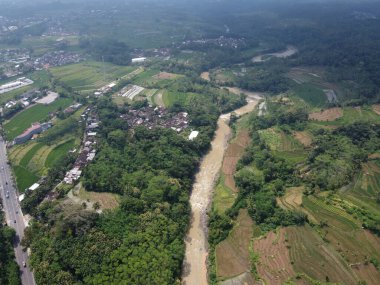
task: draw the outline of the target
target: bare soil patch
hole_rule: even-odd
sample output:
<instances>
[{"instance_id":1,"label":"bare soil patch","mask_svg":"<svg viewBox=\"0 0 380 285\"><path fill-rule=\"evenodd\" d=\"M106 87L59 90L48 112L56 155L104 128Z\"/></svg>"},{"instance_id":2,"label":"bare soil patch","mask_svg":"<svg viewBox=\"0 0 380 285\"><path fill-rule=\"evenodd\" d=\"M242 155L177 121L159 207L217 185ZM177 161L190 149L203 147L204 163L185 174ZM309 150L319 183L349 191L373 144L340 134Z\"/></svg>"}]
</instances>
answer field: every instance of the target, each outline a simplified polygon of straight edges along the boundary
<instances>
[{"instance_id":1,"label":"bare soil patch","mask_svg":"<svg viewBox=\"0 0 380 285\"><path fill-rule=\"evenodd\" d=\"M373 111L377 114L380 115L380 104L376 104L372 106Z\"/></svg>"},{"instance_id":2,"label":"bare soil patch","mask_svg":"<svg viewBox=\"0 0 380 285\"><path fill-rule=\"evenodd\" d=\"M240 211L235 225L228 238L219 244L216 248L217 277L224 278L233 277L250 271L249 245L253 230L252 231L253 223L246 209Z\"/></svg>"},{"instance_id":3,"label":"bare soil patch","mask_svg":"<svg viewBox=\"0 0 380 285\"><path fill-rule=\"evenodd\" d=\"M295 276L295 272L292 267L286 240L286 233L285 229L280 229L277 233L273 232L268 233L268 235L254 242L254 252L258 254L260 258L260 262L256 265L259 276L265 281L265 284L281 285L288 279Z\"/></svg>"},{"instance_id":4,"label":"bare soil patch","mask_svg":"<svg viewBox=\"0 0 380 285\"><path fill-rule=\"evenodd\" d=\"M164 80L173 79L177 78L179 76L176 74L165 72L161 72L153 76L154 79Z\"/></svg>"},{"instance_id":5,"label":"bare soil patch","mask_svg":"<svg viewBox=\"0 0 380 285\"><path fill-rule=\"evenodd\" d=\"M334 107L336 108L327 109L320 112L316 112L309 114L309 118L310 120L325 121L334 121L339 118L343 116L343 112L342 108Z\"/></svg>"},{"instance_id":6,"label":"bare soil patch","mask_svg":"<svg viewBox=\"0 0 380 285\"><path fill-rule=\"evenodd\" d=\"M223 285L264 285L262 281L258 280L255 280L251 273L247 272L240 275L230 279L223 281L218 284Z\"/></svg>"},{"instance_id":7,"label":"bare soil patch","mask_svg":"<svg viewBox=\"0 0 380 285\"><path fill-rule=\"evenodd\" d=\"M311 145L312 141L311 135L304 131L297 131L293 133L293 136L302 144L307 147L309 147Z\"/></svg>"},{"instance_id":8,"label":"bare soil patch","mask_svg":"<svg viewBox=\"0 0 380 285\"><path fill-rule=\"evenodd\" d=\"M201 74L201 78L207 81L210 81L210 73L208 72L202 72Z\"/></svg>"}]
</instances>

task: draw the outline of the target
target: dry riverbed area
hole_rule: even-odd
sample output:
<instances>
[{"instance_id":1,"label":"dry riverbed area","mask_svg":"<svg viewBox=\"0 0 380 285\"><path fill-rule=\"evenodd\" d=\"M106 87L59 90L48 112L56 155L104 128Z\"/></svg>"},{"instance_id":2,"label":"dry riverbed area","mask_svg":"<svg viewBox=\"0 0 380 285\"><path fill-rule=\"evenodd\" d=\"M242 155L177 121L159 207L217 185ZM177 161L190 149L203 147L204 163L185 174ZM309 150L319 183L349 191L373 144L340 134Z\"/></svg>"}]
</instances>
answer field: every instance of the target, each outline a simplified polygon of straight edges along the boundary
<instances>
[{"instance_id":1,"label":"dry riverbed area","mask_svg":"<svg viewBox=\"0 0 380 285\"><path fill-rule=\"evenodd\" d=\"M210 207L215 183L218 177L231 134L231 129L228 125L230 113L220 116L215 136L211 144L211 149L209 153L205 155L201 163L199 172L197 173L190 198L191 210L191 225L185 241L186 247L185 258L183 268L183 276L182 283L188 285L199 285L208 284L207 277L207 258L208 254L207 233L207 213ZM248 104L234 111L236 114L241 116L254 110L261 97L251 94L247 98Z\"/></svg>"}]
</instances>

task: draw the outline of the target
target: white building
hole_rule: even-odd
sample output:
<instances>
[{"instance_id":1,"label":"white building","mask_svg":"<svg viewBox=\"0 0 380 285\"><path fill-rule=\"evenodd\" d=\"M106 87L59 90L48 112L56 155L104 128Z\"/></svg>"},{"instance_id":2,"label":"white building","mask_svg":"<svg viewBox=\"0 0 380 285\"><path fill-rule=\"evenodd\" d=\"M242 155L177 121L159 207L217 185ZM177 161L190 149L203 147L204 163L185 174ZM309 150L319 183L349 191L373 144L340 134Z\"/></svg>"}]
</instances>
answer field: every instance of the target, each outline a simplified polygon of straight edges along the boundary
<instances>
[{"instance_id":1,"label":"white building","mask_svg":"<svg viewBox=\"0 0 380 285\"><path fill-rule=\"evenodd\" d=\"M193 140L199 135L199 131L192 131L189 136L188 139L188 140L192 141Z\"/></svg>"},{"instance_id":2,"label":"white building","mask_svg":"<svg viewBox=\"0 0 380 285\"><path fill-rule=\"evenodd\" d=\"M138 57L140 58L134 58L132 59L132 63L141 63L145 62L147 58L143 57Z\"/></svg>"},{"instance_id":3,"label":"white building","mask_svg":"<svg viewBox=\"0 0 380 285\"><path fill-rule=\"evenodd\" d=\"M39 189L37 188L41 185L37 183L35 183L27 189L31 190L29 191L33 191L37 189Z\"/></svg>"}]
</instances>

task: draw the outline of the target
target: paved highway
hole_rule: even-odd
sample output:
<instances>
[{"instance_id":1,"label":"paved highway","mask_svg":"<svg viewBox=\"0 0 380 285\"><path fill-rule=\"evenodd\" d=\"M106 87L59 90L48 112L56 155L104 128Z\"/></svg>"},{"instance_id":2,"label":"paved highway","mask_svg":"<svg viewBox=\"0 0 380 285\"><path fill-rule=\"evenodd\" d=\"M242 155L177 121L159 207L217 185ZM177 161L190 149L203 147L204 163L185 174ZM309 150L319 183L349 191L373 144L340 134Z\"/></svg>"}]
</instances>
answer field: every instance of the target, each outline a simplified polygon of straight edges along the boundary
<instances>
[{"instance_id":1,"label":"paved highway","mask_svg":"<svg viewBox=\"0 0 380 285\"><path fill-rule=\"evenodd\" d=\"M5 143L0 135L0 192L3 202L3 206L6 216L7 224L11 227L15 229L16 233L16 239L14 243L15 252L16 260L19 265L21 272L22 285L35 285L34 277L33 273L29 270L28 259L27 253L23 251L20 242L23 238L25 226L24 221L18 199L16 188L13 186L11 170L7 162L6 147ZM26 267L23 266L24 261L26 263Z\"/></svg>"}]
</instances>

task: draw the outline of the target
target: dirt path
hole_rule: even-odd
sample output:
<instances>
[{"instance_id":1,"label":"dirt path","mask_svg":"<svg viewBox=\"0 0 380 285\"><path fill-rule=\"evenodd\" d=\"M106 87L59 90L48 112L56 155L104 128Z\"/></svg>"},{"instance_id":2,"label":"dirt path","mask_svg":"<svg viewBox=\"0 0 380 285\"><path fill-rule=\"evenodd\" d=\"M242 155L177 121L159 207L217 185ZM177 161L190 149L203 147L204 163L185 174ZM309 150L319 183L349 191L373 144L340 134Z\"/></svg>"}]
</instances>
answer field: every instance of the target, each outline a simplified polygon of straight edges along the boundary
<instances>
[{"instance_id":1,"label":"dirt path","mask_svg":"<svg viewBox=\"0 0 380 285\"><path fill-rule=\"evenodd\" d=\"M185 240L186 247L185 258L183 266L183 273L182 284L191 285L204 285L208 284L207 275L207 258L208 254L207 233L207 213L211 203L214 186L222 164L224 153L227 147L229 139L231 135L231 130L228 124L230 114L223 114L218 121L218 127L215 134L210 152L202 159L199 171L196 176L190 199L191 209L191 223L190 228ZM234 111L237 115L242 115L253 110L259 101L256 99L249 99L247 105Z\"/></svg>"},{"instance_id":2,"label":"dirt path","mask_svg":"<svg viewBox=\"0 0 380 285\"><path fill-rule=\"evenodd\" d=\"M155 102L158 106L165 107L163 100L163 94L161 90L153 97L153 98Z\"/></svg>"}]
</instances>

